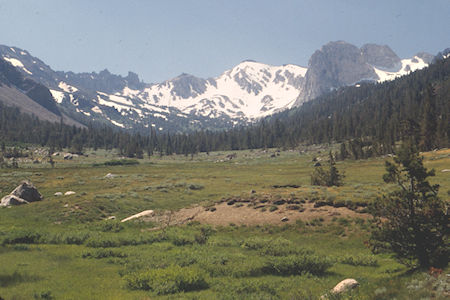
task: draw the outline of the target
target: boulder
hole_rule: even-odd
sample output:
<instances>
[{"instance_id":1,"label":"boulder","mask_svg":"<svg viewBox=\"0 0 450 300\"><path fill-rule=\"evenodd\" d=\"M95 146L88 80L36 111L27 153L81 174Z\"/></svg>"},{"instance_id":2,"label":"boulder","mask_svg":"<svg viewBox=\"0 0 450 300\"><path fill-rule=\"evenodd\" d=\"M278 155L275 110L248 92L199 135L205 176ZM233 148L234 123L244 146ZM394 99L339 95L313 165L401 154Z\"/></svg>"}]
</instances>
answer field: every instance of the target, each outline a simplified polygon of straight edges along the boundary
<instances>
[{"instance_id":1,"label":"boulder","mask_svg":"<svg viewBox=\"0 0 450 300\"><path fill-rule=\"evenodd\" d=\"M63 194L66 196L77 194L75 193L77 192L72 191L68 191Z\"/></svg>"},{"instance_id":2,"label":"boulder","mask_svg":"<svg viewBox=\"0 0 450 300\"><path fill-rule=\"evenodd\" d=\"M4 197L3 197L0 202L0 207L12 206L15 205L28 204L29 202L21 198L14 195L8 195Z\"/></svg>"},{"instance_id":3,"label":"boulder","mask_svg":"<svg viewBox=\"0 0 450 300\"><path fill-rule=\"evenodd\" d=\"M104 178L111 179L115 178L117 175L110 173L109 173L105 175Z\"/></svg>"},{"instance_id":4,"label":"boulder","mask_svg":"<svg viewBox=\"0 0 450 300\"><path fill-rule=\"evenodd\" d=\"M61 196L64 194L61 192L58 192L54 193L54 196Z\"/></svg>"},{"instance_id":5,"label":"boulder","mask_svg":"<svg viewBox=\"0 0 450 300\"><path fill-rule=\"evenodd\" d=\"M125 222L130 220L147 216L151 216L155 213L154 212L153 210L146 210L139 213L126 218L122 220L121 221L121 222Z\"/></svg>"},{"instance_id":6,"label":"boulder","mask_svg":"<svg viewBox=\"0 0 450 300\"><path fill-rule=\"evenodd\" d=\"M41 195L31 182L27 181L24 181L17 187L12 191L10 195L13 195L25 200L28 202L33 202L42 200L42 196Z\"/></svg>"},{"instance_id":7,"label":"boulder","mask_svg":"<svg viewBox=\"0 0 450 300\"><path fill-rule=\"evenodd\" d=\"M286 217L284 217L280 220L283 222L286 222L290 220Z\"/></svg>"},{"instance_id":8,"label":"boulder","mask_svg":"<svg viewBox=\"0 0 450 300\"><path fill-rule=\"evenodd\" d=\"M355 279L349 278L338 283L331 291L332 294L340 294L352 289L353 289L360 285L359 284Z\"/></svg>"}]
</instances>

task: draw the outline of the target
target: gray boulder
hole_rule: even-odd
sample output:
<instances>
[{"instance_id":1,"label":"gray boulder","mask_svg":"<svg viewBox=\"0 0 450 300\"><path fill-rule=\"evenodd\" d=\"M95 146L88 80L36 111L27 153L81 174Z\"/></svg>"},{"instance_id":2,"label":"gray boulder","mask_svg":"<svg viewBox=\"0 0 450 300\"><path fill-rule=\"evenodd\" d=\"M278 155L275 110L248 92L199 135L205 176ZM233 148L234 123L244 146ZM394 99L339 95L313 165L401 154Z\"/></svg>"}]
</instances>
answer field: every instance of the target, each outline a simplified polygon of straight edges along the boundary
<instances>
[{"instance_id":1,"label":"gray boulder","mask_svg":"<svg viewBox=\"0 0 450 300\"><path fill-rule=\"evenodd\" d=\"M10 195L13 195L26 201L29 202L41 201L43 199L41 195L31 182L28 181L24 181L17 187L12 191Z\"/></svg>"}]
</instances>

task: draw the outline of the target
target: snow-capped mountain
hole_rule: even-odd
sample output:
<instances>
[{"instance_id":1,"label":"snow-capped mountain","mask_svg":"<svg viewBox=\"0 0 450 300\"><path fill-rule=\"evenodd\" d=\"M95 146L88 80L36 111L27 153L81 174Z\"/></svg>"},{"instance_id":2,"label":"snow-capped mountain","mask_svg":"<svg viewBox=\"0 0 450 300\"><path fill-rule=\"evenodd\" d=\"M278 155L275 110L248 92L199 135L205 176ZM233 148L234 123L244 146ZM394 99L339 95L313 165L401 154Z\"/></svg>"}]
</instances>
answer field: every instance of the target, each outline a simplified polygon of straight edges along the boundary
<instances>
[{"instance_id":1,"label":"snow-capped mountain","mask_svg":"<svg viewBox=\"0 0 450 300\"><path fill-rule=\"evenodd\" d=\"M226 128L238 124L244 124L303 103L333 89L367 80L379 82L392 79L428 65L433 56L424 54L410 59L402 60L388 47L369 44L359 48L344 42L333 42L324 46L311 57L308 68L290 64L279 66L273 66L253 61L245 61L215 78L204 79L185 74L158 84L148 84L139 80L138 75L131 72L125 77L112 74L106 70L96 73L79 73L54 71L42 61L32 56L26 51L15 47L0 46L0 56L17 68L22 74L48 87L55 101L64 112L73 118L85 123L92 120L113 124L122 128L145 131L152 127L161 130L182 131L186 130Z\"/></svg>"}]
</instances>

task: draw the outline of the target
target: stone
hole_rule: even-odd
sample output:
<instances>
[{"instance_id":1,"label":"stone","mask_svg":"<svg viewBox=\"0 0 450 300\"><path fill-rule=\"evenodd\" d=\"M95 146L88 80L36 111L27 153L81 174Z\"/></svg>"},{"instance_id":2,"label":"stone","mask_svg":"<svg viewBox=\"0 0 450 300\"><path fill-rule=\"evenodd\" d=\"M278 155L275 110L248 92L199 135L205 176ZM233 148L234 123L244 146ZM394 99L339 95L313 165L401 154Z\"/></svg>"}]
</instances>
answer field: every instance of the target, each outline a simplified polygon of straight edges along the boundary
<instances>
[{"instance_id":1,"label":"stone","mask_svg":"<svg viewBox=\"0 0 450 300\"><path fill-rule=\"evenodd\" d=\"M116 218L116 216L110 216L106 219L109 220L115 220Z\"/></svg>"},{"instance_id":2,"label":"stone","mask_svg":"<svg viewBox=\"0 0 450 300\"><path fill-rule=\"evenodd\" d=\"M67 154L64 154L63 158L65 159L63 160L72 160L73 159L73 155L69 153L65 153Z\"/></svg>"},{"instance_id":3,"label":"stone","mask_svg":"<svg viewBox=\"0 0 450 300\"><path fill-rule=\"evenodd\" d=\"M3 197L0 202L0 207L4 207L16 205L28 204L29 202L21 198L14 195L8 195L4 197Z\"/></svg>"},{"instance_id":4,"label":"stone","mask_svg":"<svg viewBox=\"0 0 450 300\"><path fill-rule=\"evenodd\" d=\"M72 191L68 191L63 194L66 196L77 194L75 193L77 192Z\"/></svg>"},{"instance_id":5,"label":"stone","mask_svg":"<svg viewBox=\"0 0 450 300\"><path fill-rule=\"evenodd\" d=\"M58 192L54 193L54 196L61 196L64 194L61 192Z\"/></svg>"},{"instance_id":6,"label":"stone","mask_svg":"<svg viewBox=\"0 0 450 300\"><path fill-rule=\"evenodd\" d=\"M141 218L147 216L151 216L155 213L154 212L153 210L146 210L139 213L126 218L120 221L122 222L126 222L133 219Z\"/></svg>"},{"instance_id":7,"label":"stone","mask_svg":"<svg viewBox=\"0 0 450 300\"><path fill-rule=\"evenodd\" d=\"M286 217L284 217L280 220L283 222L286 222L290 220Z\"/></svg>"},{"instance_id":8,"label":"stone","mask_svg":"<svg viewBox=\"0 0 450 300\"><path fill-rule=\"evenodd\" d=\"M440 172L450 172L450 169L444 169Z\"/></svg>"},{"instance_id":9,"label":"stone","mask_svg":"<svg viewBox=\"0 0 450 300\"><path fill-rule=\"evenodd\" d=\"M43 199L41 195L31 182L27 181L24 181L10 193L12 194L10 195L14 195L29 202L41 201Z\"/></svg>"},{"instance_id":10,"label":"stone","mask_svg":"<svg viewBox=\"0 0 450 300\"><path fill-rule=\"evenodd\" d=\"M343 280L336 285L331 291L332 294L340 294L348 291L355 288L360 285L359 284L355 279L349 278L344 280Z\"/></svg>"},{"instance_id":11,"label":"stone","mask_svg":"<svg viewBox=\"0 0 450 300\"><path fill-rule=\"evenodd\" d=\"M111 179L117 177L117 175L110 173L109 173L105 175L104 178Z\"/></svg>"}]
</instances>

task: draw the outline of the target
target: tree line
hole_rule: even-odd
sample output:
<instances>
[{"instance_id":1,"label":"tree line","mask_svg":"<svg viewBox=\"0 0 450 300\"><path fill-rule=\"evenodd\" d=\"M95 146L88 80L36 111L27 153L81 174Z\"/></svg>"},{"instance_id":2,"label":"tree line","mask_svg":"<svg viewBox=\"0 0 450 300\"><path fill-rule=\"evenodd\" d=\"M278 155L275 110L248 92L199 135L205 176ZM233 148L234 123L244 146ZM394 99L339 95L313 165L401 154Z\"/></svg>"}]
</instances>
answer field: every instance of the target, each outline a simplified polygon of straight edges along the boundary
<instances>
[{"instance_id":1,"label":"tree line","mask_svg":"<svg viewBox=\"0 0 450 300\"><path fill-rule=\"evenodd\" d=\"M199 152L207 152L221 150L236 150L266 148L293 148L303 143L312 144L337 142L342 143L338 159L352 158L356 159L391 153L396 142L408 136L424 151L442 147L449 147L450 83L450 58L436 61L427 68L390 82L375 84L366 83L359 86L342 88L308 102L297 108L285 111L261 120L253 125L220 131L199 131L187 133L160 133L153 128L149 129L148 134L130 133L104 125L90 124L83 128L40 120L36 117L22 113L16 108L6 106L0 103L0 141L11 143L25 143L38 144L56 150L67 148L76 153L80 153L86 148L118 149L123 156L134 157L180 154L193 155Z\"/></svg>"}]
</instances>

